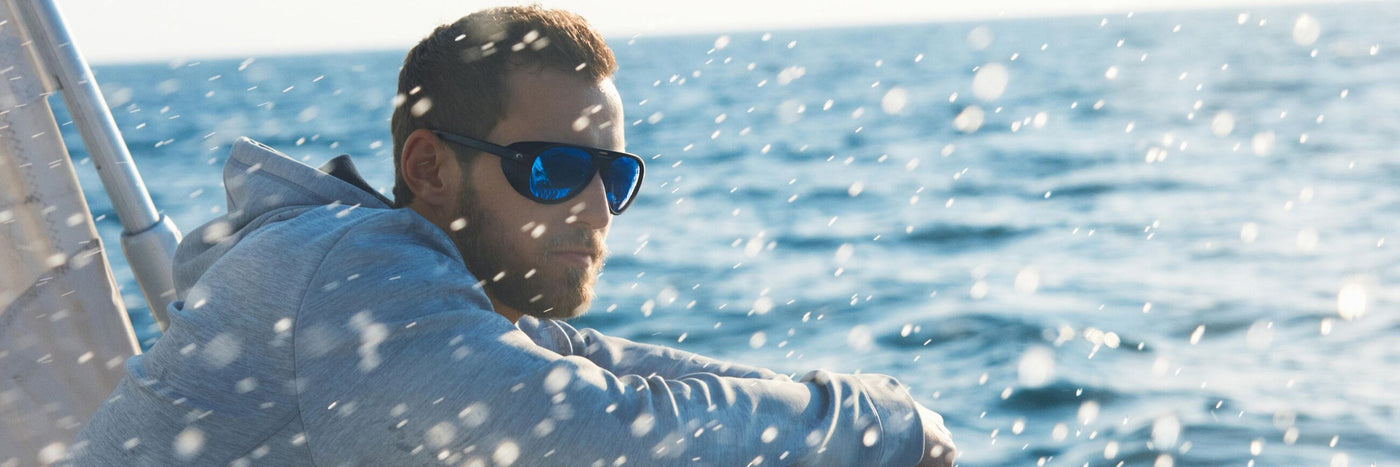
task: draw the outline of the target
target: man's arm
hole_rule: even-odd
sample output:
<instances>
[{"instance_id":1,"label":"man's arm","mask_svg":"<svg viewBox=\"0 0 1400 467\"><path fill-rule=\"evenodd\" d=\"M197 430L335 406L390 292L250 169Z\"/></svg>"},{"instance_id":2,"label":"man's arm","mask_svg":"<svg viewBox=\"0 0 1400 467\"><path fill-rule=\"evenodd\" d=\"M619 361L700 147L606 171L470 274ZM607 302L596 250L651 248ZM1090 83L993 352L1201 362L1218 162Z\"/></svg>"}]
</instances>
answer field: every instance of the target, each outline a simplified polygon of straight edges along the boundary
<instances>
[{"instance_id":1,"label":"man's arm","mask_svg":"<svg viewBox=\"0 0 1400 467\"><path fill-rule=\"evenodd\" d=\"M609 372L621 375L654 375L669 379L679 378L698 373L708 373L737 378L759 378L790 381L786 375L777 374L767 369L722 361L668 347L639 343L628 340L604 335L592 329L578 330L565 322L557 320L543 320L524 315L517 325L534 343L562 355L583 357ZM916 403L916 412L924 432L923 458L918 466L952 466L956 455L956 448L940 414ZM805 382L820 379L819 372L811 372L801 379Z\"/></svg>"},{"instance_id":2,"label":"man's arm","mask_svg":"<svg viewBox=\"0 0 1400 467\"><path fill-rule=\"evenodd\" d=\"M317 463L401 464L414 461L459 463L474 458L515 465L615 463L745 465L762 456L765 463L912 465L920 459L925 437L913 398L891 378L875 375L838 375L818 371L802 382L698 373L680 378L618 374L581 357L561 355L537 345L511 323L490 310L486 297L476 288L445 238L405 243L402 225L347 234L327 257L337 258L335 270L321 270L311 284L296 323L297 397L307 445ZM356 280L329 291L320 285L343 279L356 273Z\"/></svg>"},{"instance_id":3,"label":"man's arm","mask_svg":"<svg viewBox=\"0 0 1400 467\"><path fill-rule=\"evenodd\" d=\"M525 315L516 325L537 344L564 356L577 356L582 357L611 372L621 375L659 376L673 379L696 373L710 373L726 377L790 380L786 375L781 375L767 369L723 361L668 347L634 342L630 340L604 335L592 329L578 330L563 321L535 318Z\"/></svg>"}]
</instances>

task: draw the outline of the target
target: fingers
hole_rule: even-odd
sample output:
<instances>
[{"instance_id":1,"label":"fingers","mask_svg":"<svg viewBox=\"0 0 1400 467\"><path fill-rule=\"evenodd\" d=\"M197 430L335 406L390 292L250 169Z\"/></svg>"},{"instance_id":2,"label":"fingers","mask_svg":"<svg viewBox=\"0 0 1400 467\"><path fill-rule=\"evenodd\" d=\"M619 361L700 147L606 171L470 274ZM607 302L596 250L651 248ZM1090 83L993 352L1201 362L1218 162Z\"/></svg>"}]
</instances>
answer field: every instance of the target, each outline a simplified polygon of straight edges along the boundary
<instances>
[{"instance_id":1,"label":"fingers","mask_svg":"<svg viewBox=\"0 0 1400 467\"><path fill-rule=\"evenodd\" d=\"M957 451L950 432L947 428L941 415L924 407L919 406L919 413L922 419L926 446L925 458L921 465L952 466L957 455Z\"/></svg>"}]
</instances>

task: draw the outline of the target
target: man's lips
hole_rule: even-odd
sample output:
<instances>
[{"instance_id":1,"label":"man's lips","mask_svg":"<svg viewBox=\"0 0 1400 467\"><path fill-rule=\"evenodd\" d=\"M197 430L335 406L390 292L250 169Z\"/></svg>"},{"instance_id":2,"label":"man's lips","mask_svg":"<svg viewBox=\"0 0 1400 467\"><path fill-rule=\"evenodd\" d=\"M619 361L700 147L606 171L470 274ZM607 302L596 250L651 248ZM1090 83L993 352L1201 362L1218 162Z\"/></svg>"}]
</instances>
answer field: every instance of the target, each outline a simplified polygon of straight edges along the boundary
<instances>
[{"instance_id":1,"label":"man's lips","mask_svg":"<svg viewBox=\"0 0 1400 467\"><path fill-rule=\"evenodd\" d=\"M559 258L565 261L586 267L591 265L599 255L591 251L585 250L556 250L549 253L550 256Z\"/></svg>"}]
</instances>

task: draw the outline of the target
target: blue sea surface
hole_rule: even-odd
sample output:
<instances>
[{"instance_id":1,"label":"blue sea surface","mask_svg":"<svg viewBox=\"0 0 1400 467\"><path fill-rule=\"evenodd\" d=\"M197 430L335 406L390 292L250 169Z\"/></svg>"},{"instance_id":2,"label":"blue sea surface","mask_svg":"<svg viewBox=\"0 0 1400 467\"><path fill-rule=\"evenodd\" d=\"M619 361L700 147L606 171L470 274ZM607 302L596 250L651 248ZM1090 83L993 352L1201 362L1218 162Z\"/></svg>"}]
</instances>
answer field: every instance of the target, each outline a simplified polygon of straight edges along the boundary
<instances>
[{"instance_id":1,"label":"blue sea surface","mask_svg":"<svg viewBox=\"0 0 1400 467\"><path fill-rule=\"evenodd\" d=\"M640 200L614 223L595 307L577 323L619 336L799 374L814 368L893 374L912 387L916 398L944 415L968 465L1400 465L1400 233L1400 35L1395 34L1400 4L1378 3L744 33L610 38L620 66L616 79L625 103L628 148L649 163ZM244 134L314 165L346 152L386 194L393 184L389 120L400 51L96 66L94 70L156 204L186 231L225 211L220 171L233 139ZM79 173L140 339L147 347L159 337L118 246L119 225L72 125L63 126L67 143L83 166Z\"/></svg>"}]
</instances>

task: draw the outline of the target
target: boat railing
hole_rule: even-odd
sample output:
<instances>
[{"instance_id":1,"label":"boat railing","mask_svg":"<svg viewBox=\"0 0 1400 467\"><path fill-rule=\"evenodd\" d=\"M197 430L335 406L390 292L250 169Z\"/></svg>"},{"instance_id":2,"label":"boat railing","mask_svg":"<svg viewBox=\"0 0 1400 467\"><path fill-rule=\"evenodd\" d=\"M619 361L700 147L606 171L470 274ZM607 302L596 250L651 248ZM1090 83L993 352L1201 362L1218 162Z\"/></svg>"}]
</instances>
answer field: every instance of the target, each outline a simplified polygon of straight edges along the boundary
<instances>
[{"instance_id":1,"label":"boat railing","mask_svg":"<svg viewBox=\"0 0 1400 467\"><path fill-rule=\"evenodd\" d=\"M121 243L126 259L156 322L163 332L168 322L166 308L175 298L172 268L173 253L182 236L172 221L156 209L90 68L67 30L62 14L53 0L3 0L22 20L22 31L33 43L38 68L42 70L46 92L59 91L70 113L123 229Z\"/></svg>"}]
</instances>

